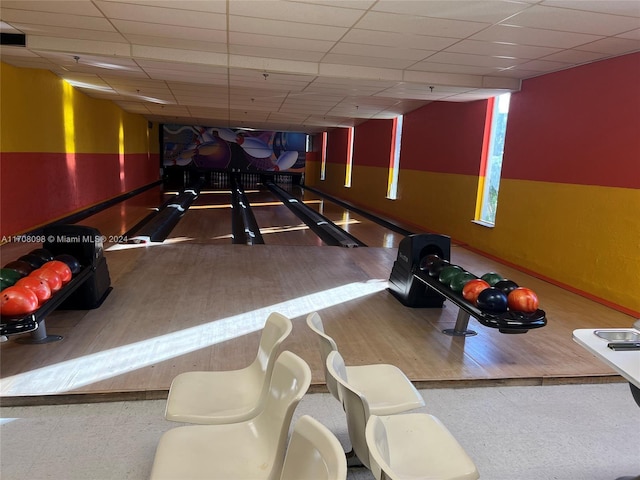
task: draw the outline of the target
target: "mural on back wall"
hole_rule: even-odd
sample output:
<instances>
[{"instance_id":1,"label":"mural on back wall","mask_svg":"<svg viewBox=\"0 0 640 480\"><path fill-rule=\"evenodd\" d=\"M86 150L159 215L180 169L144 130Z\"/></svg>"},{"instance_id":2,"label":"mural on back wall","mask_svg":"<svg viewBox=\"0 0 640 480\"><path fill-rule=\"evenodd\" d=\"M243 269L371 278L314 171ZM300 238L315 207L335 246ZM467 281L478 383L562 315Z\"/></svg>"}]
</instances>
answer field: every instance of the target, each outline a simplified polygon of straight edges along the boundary
<instances>
[{"instance_id":1,"label":"mural on back wall","mask_svg":"<svg viewBox=\"0 0 640 480\"><path fill-rule=\"evenodd\" d=\"M201 169L234 169L244 171L274 171L303 172L305 164L305 156L306 134L294 132L281 132L180 125L163 125L162 165L168 168L172 166Z\"/></svg>"}]
</instances>

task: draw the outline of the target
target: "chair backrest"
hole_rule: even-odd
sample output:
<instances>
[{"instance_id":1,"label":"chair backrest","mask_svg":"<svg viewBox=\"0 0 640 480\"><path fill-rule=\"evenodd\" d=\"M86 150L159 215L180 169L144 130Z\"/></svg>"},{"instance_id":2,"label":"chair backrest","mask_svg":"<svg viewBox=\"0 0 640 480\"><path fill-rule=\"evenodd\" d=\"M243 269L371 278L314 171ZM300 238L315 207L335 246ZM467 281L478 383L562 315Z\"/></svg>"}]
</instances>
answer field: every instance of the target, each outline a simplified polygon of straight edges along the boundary
<instances>
[{"instance_id":1,"label":"chair backrest","mask_svg":"<svg viewBox=\"0 0 640 480\"><path fill-rule=\"evenodd\" d=\"M367 422L370 415L370 410L366 398L353 388L348 382L344 360L338 351L333 351L328 355L327 362L327 370L329 375L336 380L342 400L344 409L346 414L348 430L353 449L360 460L368 469L370 465L369 452L366 441L365 432Z\"/></svg>"},{"instance_id":2,"label":"chair backrest","mask_svg":"<svg viewBox=\"0 0 640 480\"><path fill-rule=\"evenodd\" d=\"M278 357L274 366L264 407L260 414L251 421L256 432L267 437L267 443L274 453L274 462L269 479L277 479L282 469L286 448L286 444L293 414L297 405L309 388L311 381L311 370L307 363L298 356L288 351L283 351Z\"/></svg>"},{"instance_id":3,"label":"chair backrest","mask_svg":"<svg viewBox=\"0 0 640 480\"><path fill-rule=\"evenodd\" d=\"M308 415L304 415L298 419L294 427L287 450L280 480L345 480L347 475L347 464L344 451L339 441L327 427Z\"/></svg>"},{"instance_id":4,"label":"chair backrest","mask_svg":"<svg viewBox=\"0 0 640 480\"><path fill-rule=\"evenodd\" d=\"M307 316L306 322L309 327L318 336L320 353L322 363L327 387L332 396L342 403L342 401L337 384L333 378L327 373L327 359L330 352L338 350L335 341L325 333L323 323L320 316L316 311Z\"/></svg>"},{"instance_id":5,"label":"chair backrest","mask_svg":"<svg viewBox=\"0 0 640 480\"><path fill-rule=\"evenodd\" d=\"M387 432L384 424L377 415L371 415L366 425L365 436L369 451L370 463L370 468L373 475L376 480L380 480L389 478L386 472L390 472L390 459Z\"/></svg>"},{"instance_id":6,"label":"chair backrest","mask_svg":"<svg viewBox=\"0 0 640 480\"><path fill-rule=\"evenodd\" d=\"M272 312L268 317L262 330L261 337L256 356L252 363L247 368L251 377L257 382L262 382L262 387L259 400L256 405L262 405L267 394L269 383L277 356L278 356L282 342L289 336L293 328L291 320L285 316L276 312Z\"/></svg>"}]
</instances>

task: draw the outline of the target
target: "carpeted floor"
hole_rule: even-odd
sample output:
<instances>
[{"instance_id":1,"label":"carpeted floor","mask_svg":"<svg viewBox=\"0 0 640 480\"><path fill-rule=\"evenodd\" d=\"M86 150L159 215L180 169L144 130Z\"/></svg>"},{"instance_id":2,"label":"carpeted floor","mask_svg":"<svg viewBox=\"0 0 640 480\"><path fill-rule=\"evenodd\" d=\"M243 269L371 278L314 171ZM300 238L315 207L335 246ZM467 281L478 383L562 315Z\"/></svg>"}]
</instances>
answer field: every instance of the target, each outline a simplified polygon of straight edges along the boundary
<instances>
[{"instance_id":1,"label":"carpeted floor","mask_svg":"<svg viewBox=\"0 0 640 480\"><path fill-rule=\"evenodd\" d=\"M450 430L477 464L482 480L612 480L623 476L640 474L640 410L633 400L627 383L588 385L524 386L421 390L427 405L421 410L436 415ZM29 407L6 407L0 409L0 475L3 480L142 480L148 478L158 440L163 432L180 425L163 420L164 400ZM312 415L332 430L346 449L350 448L344 414L337 401L327 394L306 394L297 409L293 420L304 414ZM364 468L349 469L349 480L370 480L374 477Z\"/></svg>"}]
</instances>

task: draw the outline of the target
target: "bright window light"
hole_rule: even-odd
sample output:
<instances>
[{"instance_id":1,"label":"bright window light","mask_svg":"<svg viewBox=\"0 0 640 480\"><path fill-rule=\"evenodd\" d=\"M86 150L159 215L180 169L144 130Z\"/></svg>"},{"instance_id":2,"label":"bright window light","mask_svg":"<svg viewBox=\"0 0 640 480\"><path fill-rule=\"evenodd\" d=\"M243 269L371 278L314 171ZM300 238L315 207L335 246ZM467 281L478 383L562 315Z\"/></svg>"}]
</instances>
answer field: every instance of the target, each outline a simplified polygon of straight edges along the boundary
<instances>
[{"instance_id":1,"label":"bright window light","mask_svg":"<svg viewBox=\"0 0 640 480\"><path fill-rule=\"evenodd\" d=\"M399 164L401 147L403 116L398 116L393 121L393 126L391 147L389 168L388 185L386 198L394 200L397 199L398 178L399 170Z\"/></svg>"},{"instance_id":2,"label":"bright window light","mask_svg":"<svg viewBox=\"0 0 640 480\"><path fill-rule=\"evenodd\" d=\"M352 173L353 152L354 144L354 136L355 132L353 126L348 129L347 155L346 159L345 182L345 187L351 187Z\"/></svg>"},{"instance_id":3,"label":"bright window light","mask_svg":"<svg viewBox=\"0 0 640 480\"><path fill-rule=\"evenodd\" d=\"M136 342L64 361L0 379L0 392L5 396L19 396L45 393L52 394L66 392L130 372L243 336L261 330L269 313L278 312L291 318L304 317L313 311L320 311L335 305L348 302L384 291L388 286L388 281L380 279L373 279L363 282L354 282L224 318L213 319L209 322L146 339ZM139 353L147 352L144 356Z\"/></svg>"},{"instance_id":4,"label":"bright window light","mask_svg":"<svg viewBox=\"0 0 640 480\"><path fill-rule=\"evenodd\" d=\"M500 179L510 99L511 94L507 93L489 100L487 115L485 122L485 139L483 147L480 173L479 177L478 204L476 211L476 221L492 226L495 224L497 210Z\"/></svg>"},{"instance_id":5,"label":"bright window light","mask_svg":"<svg viewBox=\"0 0 640 480\"><path fill-rule=\"evenodd\" d=\"M325 180L326 164L327 142L327 132L322 132L322 140L321 161L321 165L320 180Z\"/></svg>"}]
</instances>

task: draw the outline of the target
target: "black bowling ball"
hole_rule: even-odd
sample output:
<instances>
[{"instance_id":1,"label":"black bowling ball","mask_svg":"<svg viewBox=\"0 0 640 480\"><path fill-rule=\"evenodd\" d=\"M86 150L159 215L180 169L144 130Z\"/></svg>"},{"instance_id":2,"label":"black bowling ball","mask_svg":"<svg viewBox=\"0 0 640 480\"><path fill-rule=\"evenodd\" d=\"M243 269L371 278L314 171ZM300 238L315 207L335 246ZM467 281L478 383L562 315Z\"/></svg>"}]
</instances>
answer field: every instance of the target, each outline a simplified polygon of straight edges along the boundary
<instances>
[{"instance_id":1,"label":"black bowling ball","mask_svg":"<svg viewBox=\"0 0 640 480\"><path fill-rule=\"evenodd\" d=\"M433 263L441 260L440 257L434 254L429 254L422 258L419 263L419 269L423 271L428 271L429 268Z\"/></svg>"},{"instance_id":2,"label":"black bowling ball","mask_svg":"<svg viewBox=\"0 0 640 480\"><path fill-rule=\"evenodd\" d=\"M442 269L445 267L450 265L450 263L446 260L442 259L438 259L438 260L433 262L429 267L428 272L431 277L434 277L438 278Z\"/></svg>"},{"instance_id":3,"label":"black bowling ball","mask_svg":"<svg viewBox=\"0 0 640 480\"><path fill-rule=\"evenodd\" d=\"M27 276L35 269L32 265L22 260L17 260L7 263L3 268L11 269L16 271L23 277Z\"/></svg>"},{"instance_id":4,"label":"black bowling ball","mask_svg":"<svg viewBox=\"0 0 640 480\"><path fill-rule=\"evenodd\" d=\"M45 262L47 262L53 260L54 258L53 254L48 250L44 248L37 248L28 253L34 255L41 257Z\"/></svg>"},{"instance_id":5,"label":"black bowling ball","mask_svg":"<svg viewBox=\"0 0 640 480\"><path fill-rule=\"evenodd\" d=\"M517 283L510 280L505 279L495 283L494 287L499 289L500 290L501 290L508 296L510 292L519 287Z\"/></svg>"},{"instance_id":6,"label":"black bowling ball","mask_svg":"<svg viewBox=\"0 0 640 480\"><path fill-rule=\"evenodd\" d=\"M476 305L481 310L490 313L499 313L506 312L508 307L507 296L503 291L493 287L489 287L480 292L477 298Z\"/></svg>"},{"instance_id":7,"label":"black bowling ball","mask_svg":"<svg viewBox=\"0 0 640 480\"><path fill-rule=\"evenodd\" d=\"M34 269L37 269L43 266L47 261L42 258L42 257L35 254L28 254L20 257L18 260L24 261L31 265Z\"/></svg>"},{"instance_id":8,"label":"black bowling ball","mask_svg":"<svg viewBox=\"0 0 640 480\"><path fill-rule=\"evenodd\" d=\"M73 256L69 254L59 254L54 259L62 262L66 264L70 269L73 275L77 274L82 268L80 262Z\"/></svg>"}]
</instances>

